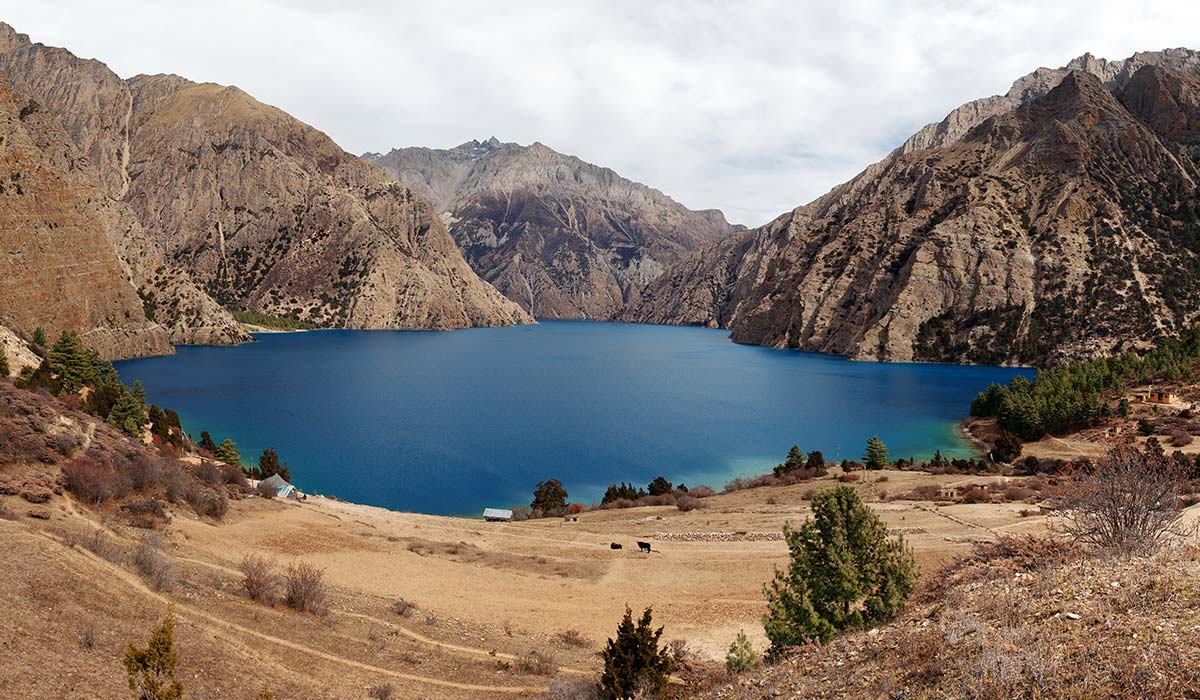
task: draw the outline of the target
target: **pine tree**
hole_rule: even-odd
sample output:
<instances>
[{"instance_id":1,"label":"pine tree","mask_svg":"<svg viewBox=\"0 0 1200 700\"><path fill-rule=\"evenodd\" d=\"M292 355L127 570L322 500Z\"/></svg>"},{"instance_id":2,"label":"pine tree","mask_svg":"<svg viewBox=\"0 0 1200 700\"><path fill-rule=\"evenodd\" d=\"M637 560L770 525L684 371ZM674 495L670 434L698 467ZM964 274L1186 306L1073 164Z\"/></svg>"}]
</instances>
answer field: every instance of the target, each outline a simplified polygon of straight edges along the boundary
<instances>
[{"instance_id":1,"label":"pine tree","mask_svg":"<svg viewBox=\"0 0 1200 700\"><path fill-rule=\"evenodd\" d=\"M810 470L817 476L824 476L827 472L825 460L821 451L814 451L809 454L805 465L806 469Z\"/></svg>"},{"instance_id":2,"label":"pine tree","mask_svg":"<svg viewBox=\"0 0 1200 700\"><path fill-rule=\"evenodd\" d=\"M97 384L100 377L92 356L84 346L77 333L71 330L65 330L50 350L48 360L51 371L58 375L66 388L74 390Z\"/></svg>"},{"instance_id":3,"label":"pine tree","mask_svg":"<svg viewBox=\"0 0 1200 700\"><path fill-rule=\"evenodd\" d=\"M867 441L866 453L863 460L865 468L875 470L882 469L888 465L888 450L884 442L879 439L878 436L873 436Z\"/></svg>"},{"instance_id":4,"label":"pine tree","mask_svg":"<svg viewBox=\"0 0 1200 700\"><path fill-rule=\"evenodd\" d=\"M41 348L46 348L46 337L44 329L39 326L34 329L32 340L35 345Z\"/></svg>"},{"instance_id":5,"label":"pine tree","mask_svg":"<svg viewBox=\"0 0 1200 700\"><path fill-rule=\"evenodd\" d=\"M778 465L773 469L775 476L781 476L787 473L804 468L806 461L806 455L799 449L797 445L793 445L790 449L784 463Z\"/></svg>"},{"instance_id":6,"label":"pine tree","mask_svg":"<svg viewBox=\"0 0 1200 700\"><path fill-rule=\"evenodd\" d=\"M124 663L128 677L129 688L137 693L138 700L178 700L183 697L183 686L175 677L177 658L173 645L174 615L174 606L172 602L168 607L162 623L152 634L146 647L140 648L131 643L125 652Z\"/></svg>"},{"instance_id":7,"label":"pine tree","mask_svg":"<svg viewBox=\"0 0 1200 700\"><path fill-rule=\"evenodd\" d=\"M205 450L211 454L215 454L217 447L208 431L201 431L200 438L198 445L199 449Z\"/></svg>"},{"instance_id":8,"label":"pine tree","mask_svg":"<svg viewBox=\"0 0 1200 700\"><path fill-rule=\"evenodd\" d=\"M140 381L141 380L134 380L132 392L134 397L140 405L144 406L145 404L146 396L144 388Z\"/></svg>"},{"instance_id":9,"label":"pine tree","mask_svg":"<svg viewBox=\"0 0 1200 700\"><path fill-rule=\"evenodd\" d=\"M140 436L144 418L144 404L140 402L135 394L121 387L121 391L108 416L107 422L133 436Z\"/></svg>"},{"instance_id":10,"label":"pine tree","mask_svg":"<svg viewBox=\"0 0 1200 700\"><path fill-rule=\"evenodd\" d=\"M275 474L279 474L282 478L290 483L291 479L289 470L286 462L281 463L277 451L273 446L265 449L259 459L256 477L264 479L269 477Z\"/></svg>"},{"instance_id":11,"label":"pine tree","mask_svg":"<svg viewBox=\"0 0 1200 700\"><path fill-rule=\"evenodd\" d=\"M662 476L660 475L650 482L647 487L648 492L650 496L654 496L668 494L673 491L673 485Z\"/></svg>"},{"instance_id":12,"label":"pine tree","mask_svg":"<svg viewBox=\"0 0 1200 700\"><path fill-rule=\"evenodd\" d=\"M241 468L242 464L239 452L235 442L231 438L226 438L222 443L213 450L213 454L214 458L223 463Z\"/></svg>"},{"instance_id":13,"label":"pine tree","mask_svg":"<svg viewBox=\"0 0 1200 700\"><path fill-rule=\"evenodd\" d=\"M816 494L812 500L813 517L796 530L785 524L784 532L790 555L789 567L784 571L777 570L774 580L765 587L769 611L762 621L774 652L813 641L826 642L837 632L850 627L884 622L898 614L917 581L916 563L901 537L889 538L886 526L860 499L852 487L841 486Z\"/></svg>"},{"instance_id":14,"label":"pine tree","mask_svg":"<svg viewBox=\"0 0 1200 700\"><path fill-rule=\"evenodd\" d=\"M731 675L741 673L757 665L759 660L745 632L741 630L730 646L725 660L727 672Z\"/></svg>"},{"instance_id":15,"label":"pine tree","mask_svg":"<svg viewBox=\"0 0 1200 700\"><path fill-rule=\"evenodd\" d=\"M8 378L10 371L8 360L4 348L0 345L0 378Z\"/></svg>"},{"instance_id":16,"label":"pine tree","mask_svg":"<svg viewBox=\"0 0 1200 700\"><path fill-rule=\"evenodd\" d=\"M601 655L605 667L600 681L602 695L610 700L620 700L634 697L638 693L647 698L661 698L666 688L671 668L671 659L667 649L657 647L664 628L652 629L652 608L647 608L636 625L632 618L632 610L627 607L624 617L618 628L616 638L609 639Z\"/></svg>"}]
</instances>

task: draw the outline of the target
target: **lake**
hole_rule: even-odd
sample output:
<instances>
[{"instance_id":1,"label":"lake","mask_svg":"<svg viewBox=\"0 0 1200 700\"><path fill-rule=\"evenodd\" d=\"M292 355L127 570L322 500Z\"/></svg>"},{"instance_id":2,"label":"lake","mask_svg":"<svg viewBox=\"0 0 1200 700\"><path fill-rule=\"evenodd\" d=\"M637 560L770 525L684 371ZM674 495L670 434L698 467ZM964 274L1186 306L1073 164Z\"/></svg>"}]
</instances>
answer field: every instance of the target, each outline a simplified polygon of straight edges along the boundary
<instances>
[{"instance_id":1,"label":"lake","mask_svg":"<svg viewBox=\"0 0 1200 700\"><path fill-rule=\"evenodd\" d=\"M573 500L596 502L610 482L630 481L642 486L660 473L673 482L721 488L730 478L762 473L781 461L793 442L805 451L822 450L827 460L862 458L866 438L878 434L896 457L974 454L953 428L980 389L1029 370L994 367L854 362L840 357L733 344L725 331L702 328L550 320L537 325L452 331L321 331L256 335L257 342L234 347L179 346L176 355L115 363L125 383L142 380L150 402L177 410L188 433L210 432L216 441L234 438L247 462L275 445L299 488L393 509L442 514L477 514L483 507L528 504L537 481L560 478Z\"/></svg>"}]
</instances>

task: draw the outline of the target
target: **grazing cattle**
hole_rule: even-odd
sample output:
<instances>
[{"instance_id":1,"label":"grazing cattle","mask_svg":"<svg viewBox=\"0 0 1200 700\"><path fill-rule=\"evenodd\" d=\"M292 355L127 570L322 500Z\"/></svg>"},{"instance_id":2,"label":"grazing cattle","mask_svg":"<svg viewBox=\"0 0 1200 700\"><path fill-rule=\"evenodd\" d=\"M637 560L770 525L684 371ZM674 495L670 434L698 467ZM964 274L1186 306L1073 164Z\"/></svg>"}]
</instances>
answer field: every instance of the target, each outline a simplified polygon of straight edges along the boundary
<instances>
[{"instance_id":1,"label":"grazing cattle","mask_svg":"<svg viewBox=\"0 0 1200 700\"><path fill-rule=\"evenodd\" d=\"M619 543L611 543L610 545L610 549L615 550L617 550L622 549L622 545Z\"/></svg>"},{"instance_id":2,"label":"grazing cattle","mask_svg":"<svg viewBox=\"0 0 1200 700\"><path fill-rule=\"evenodd\" d=\"M646 542L638 541L637 544L640 550L641 551L647 553L651 552L651 545Z\"/></svg>"}]
</instances>

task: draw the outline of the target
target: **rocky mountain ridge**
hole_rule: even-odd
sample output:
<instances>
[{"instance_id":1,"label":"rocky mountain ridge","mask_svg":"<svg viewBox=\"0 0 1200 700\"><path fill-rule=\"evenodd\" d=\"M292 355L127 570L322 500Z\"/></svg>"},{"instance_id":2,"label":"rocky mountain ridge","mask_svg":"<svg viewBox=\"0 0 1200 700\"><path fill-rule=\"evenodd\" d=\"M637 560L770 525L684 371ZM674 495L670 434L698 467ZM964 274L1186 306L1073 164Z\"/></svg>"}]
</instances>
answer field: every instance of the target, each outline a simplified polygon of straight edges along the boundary
<instances>
[{"instance_id":1,"label":"rocky mountain ridge","mask_svg":"<svg viewBox=\"0 0 1200 700\"><path fill-rule=\"evenodd\" d=\"M613 171L555 151L538 142L527 147L492 139L471 141L450 149L411 148L395 149L386 154L368 153L361 156L432 202L474 270L537 317L608 319L665 269L705 243L725 237L735 230L718 210L691 211L651 187L622 178Z\"/></svg>"},{"instance_id":2,"label":"rocky mountain ridge","mask_svg":"<svg viewBox=\"0 0 1200 700\"><path fill-rule=\"evenodd\" d=\"M171 342L232 343L250 338L226 308L291 317L330 327L443 329L528 322L531 318L472 272L426 201L341 149L323 133L233 87L195 83L174 75L138 76L125 81L98 61L80 59L66 50L36 44L6 25L0 25L0 73L23 99L33 100L57 124L81 166L91 169L114 223L105 230L151 318L169 329Z\"/></svg>"},{"instance_id":3,"label":"rocky mountain ridge","mask_svg":"<svg viewBox=\"0 0 1200 700\"><path fill-rule=\"evenodd\" d=\"M1200 308L1200 231L1197 227L1197 145L1200 141L1200 53L1183 49L1138 54L1122 62L1083 56L1060 70L1041 69L1017 81L1007 95L971 102L917 133L889 156L822 197L755 230L710 244L670 270L621 313L624 320L729 327L734 341L838 353L864 359L1010 363L1043 363L1110 352L1126 344L1140 344L1192 321Z\"/></svg>"}]
</instances>

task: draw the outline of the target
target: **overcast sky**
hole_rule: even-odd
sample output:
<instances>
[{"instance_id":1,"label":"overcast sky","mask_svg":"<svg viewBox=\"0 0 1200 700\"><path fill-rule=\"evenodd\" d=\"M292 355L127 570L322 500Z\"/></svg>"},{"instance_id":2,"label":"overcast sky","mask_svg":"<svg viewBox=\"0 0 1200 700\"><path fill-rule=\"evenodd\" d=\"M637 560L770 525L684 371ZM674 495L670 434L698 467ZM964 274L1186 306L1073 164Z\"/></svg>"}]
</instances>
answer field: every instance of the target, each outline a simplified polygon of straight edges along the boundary
<instances>
[{"instance_id":1,"label":"overcast sky","mask_svg":"<svg viewBox=\"0 0 1200 700\"><path fill-rule=\"evenodd\" d=\"M537 141L655 187L693 208L721 208L732 221L755 226L813 199L886 154L915 130L969 99L1005 92L1013 80L1039 66L1058 66L1087 51L1104 58L1123 58L1135 51L1200 45L1200 2L1040 2L949 0L944 2L623 0L578 1L442 0L416 2L279 0L197 1L0 0L0 18L42 43L65 46L78 55L102 60L121 76L171 71L194 80L233 84L321 129L352 153L411 145L442 147L491 136L524 144Z\"/></svg>"}]
</instances>

